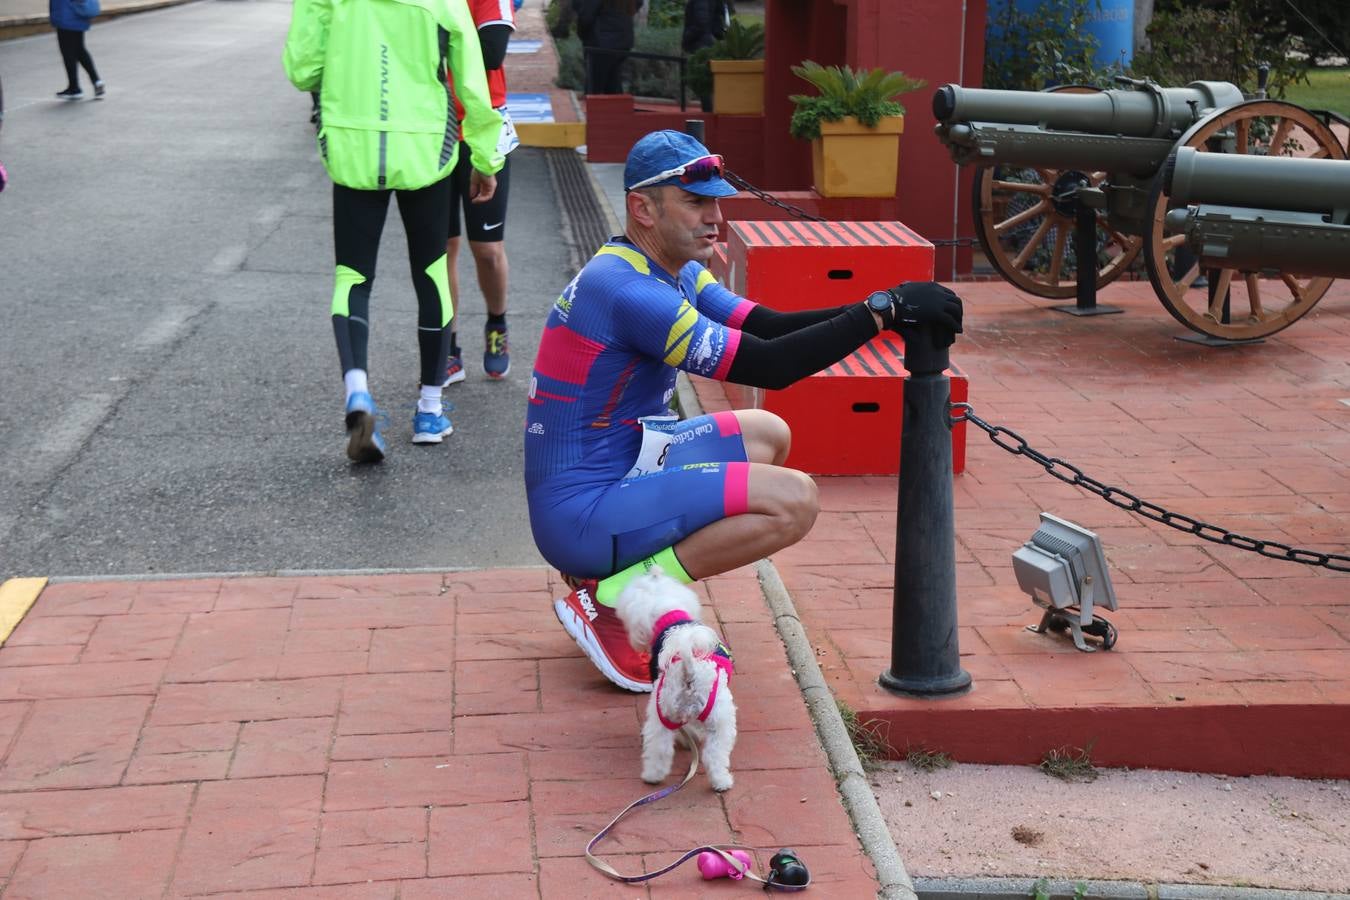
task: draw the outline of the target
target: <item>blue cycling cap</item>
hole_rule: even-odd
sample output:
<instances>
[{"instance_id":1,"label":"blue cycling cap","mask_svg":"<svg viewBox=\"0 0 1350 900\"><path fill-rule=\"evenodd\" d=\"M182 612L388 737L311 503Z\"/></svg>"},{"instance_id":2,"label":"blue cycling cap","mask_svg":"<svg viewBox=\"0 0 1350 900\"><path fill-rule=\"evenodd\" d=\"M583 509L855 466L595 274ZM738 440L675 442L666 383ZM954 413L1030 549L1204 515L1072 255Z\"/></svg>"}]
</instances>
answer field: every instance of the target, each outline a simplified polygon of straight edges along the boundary
<instances>
[{"instance_id":1,"label":"blue cycling cap","mask_svg":"<svg viewBox=\"0 0 1350 900\"><path fill-rule=\"evenodd\" d=\"M688 134L672 130L663 130L649 133L638 140L628 154L624 174L625 191L642 182L695 161L713 155L703 144ZM680 176L673 175L650 186L672 184L696 195L715 197L727 197L737 193L737 189L719 175L701 179L682 182Z\"/></svg>"}]
</instances>

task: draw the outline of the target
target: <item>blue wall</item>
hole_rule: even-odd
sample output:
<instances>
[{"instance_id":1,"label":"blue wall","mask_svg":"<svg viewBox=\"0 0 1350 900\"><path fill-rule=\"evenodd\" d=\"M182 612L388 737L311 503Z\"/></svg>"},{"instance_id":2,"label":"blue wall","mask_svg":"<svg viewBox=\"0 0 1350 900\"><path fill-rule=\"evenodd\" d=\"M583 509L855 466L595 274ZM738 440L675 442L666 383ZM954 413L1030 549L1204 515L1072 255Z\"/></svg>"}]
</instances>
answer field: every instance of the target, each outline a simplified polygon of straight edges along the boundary
<instances>
[{"instance_id":1,"label":"blue wall","mask_svg":"<svg viewBox=\"0 0 1350 900\"><path fill-rule=\"evenodd\" d=\"M1133 0L1100 0L1100 10L1095 0L1078 0L1087 10L1086 31L1096 38L1099 46L1094 59L1097 66L1103 68L1121 62L1127 65L1132 61L1134 6ZM989 32L997 34L1002 30L998 15L998 9L1005 8L1003 0L994 0L989 5ZM1014 0L1014 6L1020 12L1033 13L1041 8L1043 0Z\"/></svg>"}]
</instances>

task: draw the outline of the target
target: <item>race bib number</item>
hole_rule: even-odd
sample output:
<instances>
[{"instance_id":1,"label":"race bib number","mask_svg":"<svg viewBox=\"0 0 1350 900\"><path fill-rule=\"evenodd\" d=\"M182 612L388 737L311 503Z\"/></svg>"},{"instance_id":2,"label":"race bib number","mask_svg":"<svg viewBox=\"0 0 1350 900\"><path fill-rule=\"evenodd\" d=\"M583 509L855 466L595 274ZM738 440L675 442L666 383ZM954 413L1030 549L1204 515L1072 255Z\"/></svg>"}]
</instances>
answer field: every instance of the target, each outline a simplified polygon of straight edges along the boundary
<instances>
[{"instance_id":1,"label":"race bib number","mask_svg":"<svg viewBox=\"0 0 1350 900\"><path fill-rule=\"evenodd\" d=\"M642 441L635 465L625 474L624 479L635 478L663 470L678 421L677 415L644 416L638 420L642 428Z\"/></svg>"},{"instance_id":2,"label":"race bib number","mask_svg":"<svg viewBox=\"0 0 1350 900\"><path fill-rule=\"evenodd\" d=\"M499 110L502 120L502 125L497 149L503 155L508 154L521 144L512 119L507 108L503 107Z\"/></svg>"}]
</instances>

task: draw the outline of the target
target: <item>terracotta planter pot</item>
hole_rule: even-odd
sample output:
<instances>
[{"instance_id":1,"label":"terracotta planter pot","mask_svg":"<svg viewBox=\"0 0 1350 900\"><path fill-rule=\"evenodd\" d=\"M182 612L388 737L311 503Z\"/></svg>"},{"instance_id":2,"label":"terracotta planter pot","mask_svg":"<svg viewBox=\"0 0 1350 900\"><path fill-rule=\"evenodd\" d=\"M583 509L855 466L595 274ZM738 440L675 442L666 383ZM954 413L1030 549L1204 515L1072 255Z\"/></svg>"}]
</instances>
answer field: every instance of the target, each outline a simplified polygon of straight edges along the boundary
<instances>
[{"instance_id":1,"label":"terracotta planter pot","mask_svg":"<svg viewBox=\"0 0 1350 900\"><path fill-rule=\"evenodd\" d=\"M903 116L883 117L875 128L864 127L854 117L847 117L839 122L821 122L821 137L812 142L813 175L814 188L822 197L890 197L896 194L899 137L903 131Z\"/></svg>"},{"instance_id":2,"label":"terracotta planter pot","mask_svg":"<svg viewBox=\"0 0 1350 900\"><path fill-rule=\"evenodd\" d=\"M713 77L713 111L718 114L735 115L764 115L764 60L725 60L711 59L709 64Z\"/></svg>"}]
</instances>

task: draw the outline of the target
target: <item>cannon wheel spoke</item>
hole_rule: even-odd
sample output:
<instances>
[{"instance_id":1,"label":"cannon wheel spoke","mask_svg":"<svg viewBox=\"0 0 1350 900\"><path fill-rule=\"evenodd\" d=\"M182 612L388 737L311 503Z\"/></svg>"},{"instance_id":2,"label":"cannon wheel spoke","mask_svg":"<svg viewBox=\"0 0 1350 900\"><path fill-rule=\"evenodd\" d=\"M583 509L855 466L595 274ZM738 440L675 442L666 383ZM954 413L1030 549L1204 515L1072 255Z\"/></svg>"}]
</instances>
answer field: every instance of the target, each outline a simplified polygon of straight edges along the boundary
<instances>
[{"instance_id":1,"label":"cannon wheel spoke","mask_svg":"<svg viewBox=\"0 0 1350 900\"><path fill-rule=\"evenodd\" d=\"M1042 199L1042 201L994 225L993 230L995 234L1002 234L1031 219L1043 216L1046 211L1050 209L1050 204ZM1046 227L1047 218L1041 227Z\"/></svg>"},{"instance_id":2,"label":"cannon wheel spoke","mask_svg":"<svg viewBox=\"0 0 1350 900\"><path fill-rule=\"evenodd\" d=\"M1250 321L1257 323L1263 322L1267 318L1263 309L1260 281L1255 273L1245 273L1244 280L1246 284L1250 315Z\"/></svg>"},{"instance_id":3,"label":"cannon wheel spoke","mask_svg":"<svg viewBox=\"0 0 1350 900\"><path fill-rule=\"evenodd\" d=\"M1143 240L1146 268L1160 301L1177 320L1196 332L1230 340L1250 340L1270 335L1292 324L1315 306L1333 280L1283 271L1240 272L1220 265L1203 269L1184 249L1184 236L1165 234L1164 218L1170 206L1161 171L1155 178L1150 196L1151 224ZM1204 152L1222 152L1346 159L1346 152L1329 128L1306 109L1283 101L1251 100L1215 113L1194 124L1177 144ZM1196 284L1202 274L1216 281L1213 296L1203 283ZM1229 315L1223 315L1227 293ZM1247 315L1231 313L1246 308Z\"/></svg>"},{"instance_id":4,"label":"cannon wheel spoke","mask_svg":"<svg viewBox=\"0 0 1350 900\"><path fill-rule=\"evenodd\" d=\"M1225 321L1223 310L1225 298L1230 289L1233 272L1227 269L1219 270L1219 274L1214 287L1207 314L1215 322L1221 322Z\"/></svg>"},{"instance_id":5,"label":"cannon wheel spoke","mask_svg":"<svg viewBox=\"0 0 1350 900\"><path fill-rule=\"evenodd\" d=\"M989 263L1009 282L1027 292L1052 300L1076 297L1077 261L1071 238L1074 230L1073 217L1058 211L1051 196L1054 184L1064 172L1058 169L1002 167L976 169L972 193L975 226ZM1097 213L1097 261L1096 284L1099 289L1124 273L1142 249L1142 238L1125 236L1108 224L1104 213ZM1098 186L1109 177L1104 171L1082 172L1093 186ZM1075 93L1098 91L1094 87L1062 86L1051 90Z\"/></svg>"}]
</instances>

